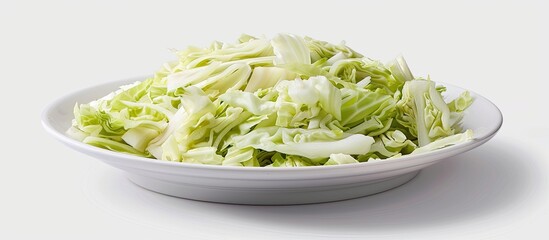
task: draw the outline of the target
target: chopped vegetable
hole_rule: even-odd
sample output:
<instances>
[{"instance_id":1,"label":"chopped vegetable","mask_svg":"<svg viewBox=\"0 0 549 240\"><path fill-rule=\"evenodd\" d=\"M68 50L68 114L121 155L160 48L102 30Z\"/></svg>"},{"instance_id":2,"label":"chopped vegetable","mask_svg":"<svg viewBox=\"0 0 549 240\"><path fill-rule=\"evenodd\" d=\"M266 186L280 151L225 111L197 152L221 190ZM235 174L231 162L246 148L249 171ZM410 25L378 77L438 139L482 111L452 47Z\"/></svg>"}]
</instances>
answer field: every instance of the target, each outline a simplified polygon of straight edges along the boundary
<instances>
[{"instance_id":1,"label":"chopped vegetable","mask_svg":"<svg viewBox=\"0 0 549 240\"><path fill-rule=\"evenodd\" d=\"M474 100L467 91L447 103L442 95L445 89L431 81L414 78L405 60L401 56L386 64L364 57L342 43L337 45L307 37L288 34L279 34L271 39L243 35L235 45L215 41L207 48L190 47L177 53L178 60L168 63L151 78L125 86L104 97L86 104L75 104L73 125L66 133L79 141L101 148L160 160L201 164L250 167L292 167L347 164L393 158L411 154L420 154L471 140L474 136L471 130L462 131L460 123L464 113Z\"/></svg>"}]
</instances>

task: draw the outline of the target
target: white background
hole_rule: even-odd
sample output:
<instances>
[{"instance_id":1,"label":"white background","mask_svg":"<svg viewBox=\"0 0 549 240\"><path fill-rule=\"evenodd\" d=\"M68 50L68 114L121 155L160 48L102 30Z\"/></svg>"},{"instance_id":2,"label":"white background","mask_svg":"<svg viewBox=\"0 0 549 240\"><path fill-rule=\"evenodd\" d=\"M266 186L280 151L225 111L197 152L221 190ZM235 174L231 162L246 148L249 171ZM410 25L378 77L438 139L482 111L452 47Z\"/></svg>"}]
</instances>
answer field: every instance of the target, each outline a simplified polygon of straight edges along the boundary
<instances>
[{"instance_id":1,"label":"white background","mask_svg":"<svg viewBox=\"0 0 549 240\"><path fill-rule=\"evenodd\" d=\"M463 1L454 3L433 1L299 1L197 1L193 3L162 1L139 2L127 1L92 1L85 3L74 1L0 1L0 122L1 158L0 173L0 239L108 239L116 237L123 239L360 239L368 237L383 239L548 239L547 223L549 219L549 180L547 77L547 7L542 1ZM447 82L473 90L490 99L500 107L504 115L504 125L496 137L481 147L425 169L415 180L399 188L370 197L328 204L276 207L241 206L206 203L174 198L146 191L129 182L120 171L65 147L46 134L40 125L40 112L47 103L71 91L109 81L151 74L164 62L175 58L168 49L181 49L188 45L207 46L211 40L233 41L242 33L271 36L278 32L295 33L333 42L346 41L348 45L370 57L386 61L400 54L404 55L416 76L430 76L433 80Z\"/></svg>"}]
</instances>

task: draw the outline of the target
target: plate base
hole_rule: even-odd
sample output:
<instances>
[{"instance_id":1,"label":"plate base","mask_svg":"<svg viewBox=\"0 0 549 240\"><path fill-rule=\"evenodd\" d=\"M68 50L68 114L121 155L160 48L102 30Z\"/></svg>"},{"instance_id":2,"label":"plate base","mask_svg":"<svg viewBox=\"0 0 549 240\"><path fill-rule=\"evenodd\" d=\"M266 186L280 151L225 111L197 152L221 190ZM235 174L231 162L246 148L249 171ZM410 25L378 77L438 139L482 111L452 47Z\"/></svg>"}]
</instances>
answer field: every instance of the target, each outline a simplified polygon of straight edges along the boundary
<instances>
[{"instance_id":1,"label":"plate base","mask_svg":"<svg viewBox=\"0 0 549 240\"><path fill-rule=\"evenodd\" d=\"M330 202L350 199L367 196L389 190L405 184L415 177L420 171L412 172L388 178L365 183L323 187L304 187L272 189L252 188L223 188L211 186L201 186L170 182L136 174L128 174L128 179L137 185L149 190L167 195L183 198L202 201L235 204L258 205L287 205L306 204Z\"/></svg>"}]
</instances>

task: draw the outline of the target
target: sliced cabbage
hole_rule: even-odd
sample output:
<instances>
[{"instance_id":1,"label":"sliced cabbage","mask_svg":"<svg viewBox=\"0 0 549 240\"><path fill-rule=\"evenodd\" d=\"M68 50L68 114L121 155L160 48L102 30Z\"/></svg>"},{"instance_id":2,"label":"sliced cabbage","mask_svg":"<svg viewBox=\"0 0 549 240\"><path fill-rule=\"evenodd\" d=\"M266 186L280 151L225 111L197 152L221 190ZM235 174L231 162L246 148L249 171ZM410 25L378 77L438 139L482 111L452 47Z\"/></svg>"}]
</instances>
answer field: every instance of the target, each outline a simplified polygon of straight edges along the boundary
<instances>
[{"instance_id":1,"label":"sliced cabbage","mask_svg":"<svg viewBox=\"0 0 549 240\"><path fill-rule=\"evenodd\" d=\"M293 35L289 34L277 34L271 41L274 51L276 57L274 61L274 65L281 65L298 63L299 64L311 64L311 60L310 51L306 44L304 39L300 36Z\"/></svg>"},{"instance_id":2,"label":"sliced cabbage","mask_svg":"<svg viewBox=\"0 0 549 240\"><path fill-rule=\"evenodd\" d=\"M329 43L325 41L316 40L310 37L305 37L304 39L306 44L310 51L312 61L315 62L321 59L328 59L328 61L332 63L336 60L340 59L353 58L362 58L363 56L350 48L346 46L344 42L338 45Z\"/></svg>"},{"instance_id":3,"label":"sliced cabbage","mask_svg":"<svg viewBox=\"0 0 549 240\"><path fill-rule=\"evenodd\" d=\"M381 159L390 158L396 156L400 154L409 154L417 149L417 145L407 138L401 131L397 130L391 130L379 135L374 138L375 140L374 144L371 146L370 151L366 154L358 156L358 160L362 162L371 159Z\"/></svg>"},{"instance_id":4,"label":"sliced cabbage","mask_svg":"<svg viewBox=\"0 0 549 240\"><path fill-rule=\"evenodd\" d=\"M471 140L474 136L471 130L462 131L461 120L474 99L466 92L448 102L443 98L444 87L435 85L432 81L415 79L404 59L400 56L386 64L367 58L343 44L336 44L290 34L279 34L271 39L243 35L233 44L215 41L207 48L190 47L176 53L179 60L166 63L151 78L127 85L95 101L75 105L73 123L67 134L77 140L101 148L160 160L198 164L250 167L294 167L349 164L379 159L390 159L409 154L424 153Z\"/></svg>"},{"instance_id":5,"label":"sliced cabbage","mask_svg":"<svg viewBox=\"0 0 549 240\"><path fill-rule=\"evenodd\" d=\"M323 165L337 165L354 163L358 163L360 161L358 161L353 157L352 156L347 154L338 153L336 154L331 154L328 161Z\"/></svg>"},{"instance_id":6,"label":"sliced cabbage","mask_svg":"<svg viewBox=\"0 0 549 240\"><path fill-rule=\"evenodd\" d=\"M418 146L422 147L438 139L457 134L456 126L461 118L460 107L456 108L456 102L453 103L452 111L436 88L435 83L429 80L412 80L405 83L402 90L402 97L397 103L397 115L396 119L400 125L404 126L412 136L417 136ZM465 101L461 105L467 105L473 100L466 95L462 95L457 101Z\"/></svg>"},{"instance_id":7,"label":"sliced cabbage","mask_svg":"<svg viewBox=\"0 0 549 240\"><path fill-rule=\"evenodd\" d=\"M416 154L423 153L427 152L446 147L452 145L469 141L473 139L473 134L472 130L469 129L465 131L465 132L452 135L437 139L437 140L419 148L415 149L411 154Z\"/></svg>"},{"instance_id":8,"label":"sliced cabbage","mask_svg":"<svg viewBox=\"0 0 549 240\"><path fill-rule=\"evenodd\" d=\"M367 153L374 141L372 137L360 134L345 134L323 129L282 128L274 126L270 127L256 129L244 135L234 137L235 146L238 148L252 147L266 151L274 151L290 155L297 155L312 159L325 158L334 153L355 154L363 154Z\"/></svg>"},{"instance_id":9,"label":"sliced cabbage","mask_svg":"<svg viewBox=\"0 0 549 240\"><path fill-rule=\"evenodd\" d=\"M341 123L345 126L356 126L365 121L367 121L372 118L375 118L380 121L383 121L394 118L396 103L392 96L370 90L357 88L351 89L349 88L341 89L342 93L342 104L341 108L342 114L342 119Z\"/></svg>"},{"instance_id":10,"label":"sliced cabbage","mask_svg":"<svg viewBox=\"0 0 549 240\"><path fill-rule=\"evenodd\" d=\"M292 155L285 155L285 156L279 153L272 155L272 164L265 166L268 167L297 167L314 166L318 164L313 163L311 160L304 157Z\"/></svg>"},{"instance_id":11,"label":"sliced cabbage","mask_svg":"<svg viewBox=\"0 0 549 240\"><path fill-rule=\"evenodd\" d=\"M254 92L260 89L266 89L275 86L279 81L287 79L294 79L297 77L296 73L283 68L277 67L255 67L253 71L248 83L245 89L246 92Z\"/></svg>"}]
</instances>

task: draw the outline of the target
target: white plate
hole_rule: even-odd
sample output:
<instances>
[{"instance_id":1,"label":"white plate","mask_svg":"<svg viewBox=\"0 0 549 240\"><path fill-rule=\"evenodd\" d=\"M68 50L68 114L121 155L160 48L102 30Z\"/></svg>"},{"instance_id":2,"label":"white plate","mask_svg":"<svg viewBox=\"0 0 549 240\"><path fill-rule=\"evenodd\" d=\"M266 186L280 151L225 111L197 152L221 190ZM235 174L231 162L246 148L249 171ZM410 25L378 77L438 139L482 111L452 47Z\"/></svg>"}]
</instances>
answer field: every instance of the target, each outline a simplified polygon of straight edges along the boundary
<instances>
[{"instance_id":1,"label":"white plate","mask_svg":"<svg viewBox=\"0 0 549 240\"><path fill-rule=\"evenodd\" d=\"M345 165L292 168L250 168L191 164L163 161L138 157L127 154L113 152L88 145L72 139L65 135L65 131L70 127L75 103L85 103L101 97L117 89L122 85L145 79L135 78L122 81L118 81L87 88L67 95L50 104L42 114L42 123L46 130L58 140L75 150L94 157L104 162L127 172L129 179L138 185L150 190L169 195L191 199L226 203L272 205L317 203L356 198L381 192L401 185L412 179L421 169L452 156L465 152L481 145L493 137L502 125L502 114L496 106L485 98L473 92L474 102L468 109L463 120L463 127L474 130L474 140L427 153L393 159ZM466 90L447 84L442 84L447 87L446 97L452 98Z\"/></svg>"}]
</instances>

